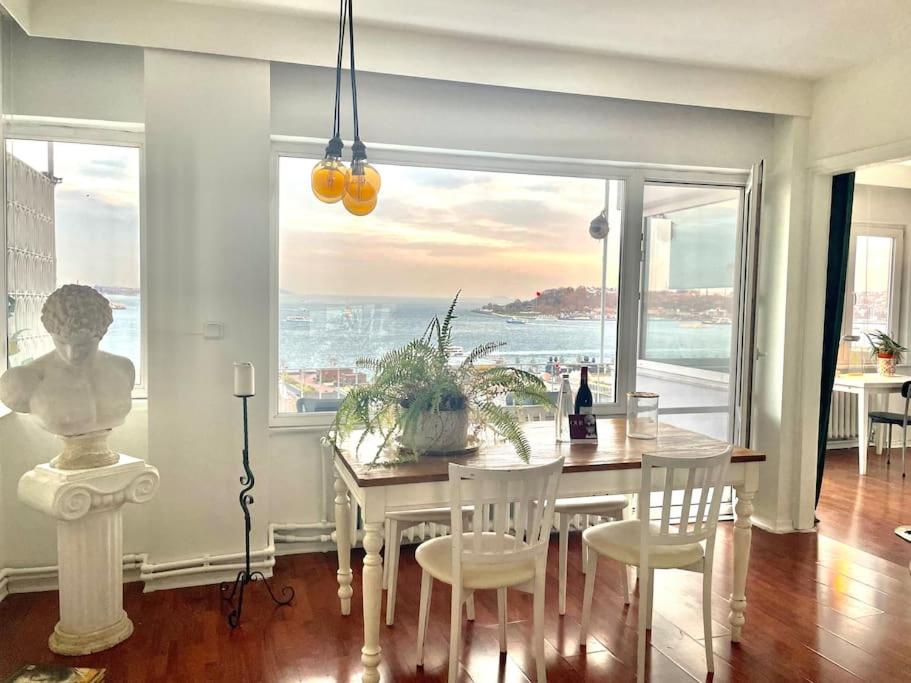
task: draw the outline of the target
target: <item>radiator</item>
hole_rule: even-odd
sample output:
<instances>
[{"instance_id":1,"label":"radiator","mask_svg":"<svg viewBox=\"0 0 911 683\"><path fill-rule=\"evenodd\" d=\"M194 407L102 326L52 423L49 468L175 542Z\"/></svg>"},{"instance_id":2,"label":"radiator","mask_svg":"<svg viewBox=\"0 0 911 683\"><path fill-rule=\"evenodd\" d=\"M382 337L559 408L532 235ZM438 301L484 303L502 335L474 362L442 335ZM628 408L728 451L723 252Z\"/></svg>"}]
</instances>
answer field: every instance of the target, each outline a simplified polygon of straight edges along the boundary
<instances>
[{"instance_id":1,"label":"radiator","mask_svg":"<svg viewBox=\"0 0 911 683\"><path fill-rule=\"evenodd\" d=\"M405 530L402 534L402 543L407 544L419 543L435 537L447 535L449 531L448 526L431 523L423 523ZM363 525L359 506L352 498L351 505L352 510L351 519L351 525L352 539L363 540ZM608 520L596 515L589 515L581 514L573 517L570 523L570 530L582 530L592 525ZM512 531L515 527L511 512L508 525ZM558 516L555 515L553 531L558 531ZM492 519L488 530L493 531Z\"/></svg>"},{"instance_id":2,"label":"radiator","mask_svg":"<svg viewBox=\"0 0 911 683\"><path fill-rule=\"evenodd\" d=\"M833 390L828 422L827 439L831 441L857 439L857 397L853 394Z\"/></svg>"}]
</instances>

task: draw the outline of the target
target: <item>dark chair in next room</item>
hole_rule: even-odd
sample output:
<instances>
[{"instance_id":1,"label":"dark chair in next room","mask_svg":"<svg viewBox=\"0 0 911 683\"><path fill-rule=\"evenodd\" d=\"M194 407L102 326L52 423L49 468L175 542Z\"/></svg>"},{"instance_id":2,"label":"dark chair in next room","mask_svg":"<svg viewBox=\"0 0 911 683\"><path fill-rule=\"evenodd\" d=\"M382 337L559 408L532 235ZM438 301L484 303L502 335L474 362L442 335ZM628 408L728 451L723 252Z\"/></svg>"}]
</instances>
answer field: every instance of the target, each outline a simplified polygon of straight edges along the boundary
<instances>
[{"instance_id":1,"label":"dark chair in next room","mask_svg":"<svg viewBox=\"0 0 911 683\"><path fill-rule=\"evenodd\" d=\"M902 428L902 475L904 478L906 473L905 466L905 461L907 445L907 434L906 430L909 422L909 403L911 403L911 380L902 384L901 393L905 400L904 414L885 411L870 411L869 416L871 431L874 424L888 425L888 437L887 464L891 463L892 435L892 427L897 426Z\"/></svg>"}]
</instances>

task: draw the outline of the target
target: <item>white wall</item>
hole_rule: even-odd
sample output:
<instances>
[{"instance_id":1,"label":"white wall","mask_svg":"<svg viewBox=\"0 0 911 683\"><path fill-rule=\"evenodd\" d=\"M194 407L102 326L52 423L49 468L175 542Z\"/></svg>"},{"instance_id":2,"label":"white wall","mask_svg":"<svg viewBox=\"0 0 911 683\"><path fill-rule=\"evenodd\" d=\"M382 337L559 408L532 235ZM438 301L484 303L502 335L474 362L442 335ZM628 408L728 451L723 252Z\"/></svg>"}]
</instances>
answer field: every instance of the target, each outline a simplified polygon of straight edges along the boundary
<instances>
[{"instance_id":1,"label":"white wall","mask_svg":"<svg viewBox=\"0 0 911 683\"><path fill-rule=\"evenodd\" d=\"M21 38L28 47L12 51L12 73L22 75L10 113L145 122L148 285L144 295L149 312L149 411L139 402L115 441L126 452L146 458L160 469L163 484L153 503L127 510L126 546L129 551L148 552L152 563L242 550L242 518L237 503L240 469L240 402L231 395L231 366L234 360L253 360L259 373L259 393L251 404L251 452L257 478L254 507L254 549L264 546L266 523L309 523L322 518L319 432L266 430L269 333L269 133L326 138L333 92L332 74L327 69L161 50L147 50L141 69L134 66L135 54L124 48ZM364 140L372 142L647 163L743 168L770 154L775 119L768 115L579 96L365 73L360 80ZM54 564L54 528L20 506L14 493L17 480L27 468L54 455L50 438L20 416L1 418L0 499L7 529L6 560L12 566ZM88 84L106 78L120 56L130 62L112 78L125 97ZM223 321L226 338L206 341L200 334L204 321ZM81 66L70 74L61 67L67 56ZM20 454L10 459L5 455L8 443ZM137 88L144 94L138 105L133 94Z\"/></svg>"},{"instance_id":2,"label":"white wall","mask_svg":"<svg viewBox=\"0 0 911 683\"><path fill-rule=\"evenodd\" d=\"M809 122L808 164L810 171L806 204L806 227L810 245L825 245L827 240L832 175L854 170L868 165L911 158L911 92L905 85L911 80L911 49L873 63L830 76L814 84L812 116ZM801 347L792 352L803 361L798 375L799 397L793 412L797 418L795 456L799 461L798 474L792 483L798 494L794 498L800 508L795 515L812 522L812 490L815 482L817 429L819 414L819 388L821 372L818 359L821 352L827 254L826 248L806 248L805 255L793 266L804 274L804 312L795 322L802 335Z\"/></svg>"},{"instance_id":3,"label":"white wall","mask_svg":"<svg viewBox=\"0 0 911 683\"><path fill-rule=\"evenodd\" d=\"M757 291L757 313L756 346L761 355L757 360L754 393L754 445L766 452L768 461L760 470L760 486L755 502L756 520L770 529L785 530L795 527L791 487L797 455L794 442L794 396L800 392L797 369L801 357L799 341L802 282L799 264L804 252L805 232L803 209L805 199L807 122L803 119L776 117L773 152L767 160L760 237L759 276Z\"/></svg>"},{"instance_id":4,"label":"white wall","mask_svg":"<svg viewBox=\"0 0 911 683\"><path fill-rule=\"evenodd\" d=\"M233 361L252 361L259 372L259 392L250 402L250 445L259 491L268 490L271 473L267 456L267 378L269 339L270 74L268 63L148 49L145 56L146 186L148 201L147 260L148 286L145 295L149 313L149 456L162 474L161 492L149 506L154 522L150 530L147 548L157 561L237 549L242 540L242 521L237 503L240 470L241 401L232 396ZM253 547L264 546L267 501L257 511ZM209 341L200 335L206 321L223 322L225 338Z\"/></svg>"},{"instance_id":5,"label":"white wall","mask_svg":"<svg viewBox=\"0 0 911 683\"><path fill-rule=\"evenodd\" d=\"M815 161L866 150L874 153L867 163L906 157L911 141L911 90L906 86L911 80L911 49L892 57L824 79L815 85L812 111L810 142L811 159ZM840 170L854 170L851 166Z\"/></svg>"},{"instance_id":6,"label":"white wall","mask_svg":"<svg viewBox=\"0 0 911 683\"><path fill-rule=\"evenodd\" d=\"M810 88L807 81L761 71L675 63L573 49L572 45L557 47L418 30L365 21L358 24L357 39L358 68L364 71L548 91L791 115L809 115ZM178 0L37 0L31 3L29 17L20 19L30 35L206 53L263 60L335 66L337 21L329 16L252 7L229 6Z\"/></svg>"},{"instance_id":7,"label":"white wall","mask_svg":"<svg viewBox=\"0 0 911 683\"><path fill-rule=\"evenodd\" d=\"M604 161L704 166L746 169L769 151L773 119L771 115L545 92L368 73L358 76L361 137L368 145L372 142L440 148L589 159ZM272 63L272 129L274 134L323 138L329 138L334 92L334 72L328 68ZM344 88L343 112L350 112L348 88ZM343 135L351 130L350 118L342 118Z\"/></svg>"},{"instance_id":8,"label":"white wall","mask_svg":"<svg viewBox=\"0 0 911 683\"><path fill-rule=\"evenodd\" d=\"M61 40L30 38L11 21L3 21L5 35L3 112L21 115L43 116L111 121L141 122L143 118L143 56L140 48Z\"/></svg>"},{"instance_id":9,"label":"white wall","mask_svg":"<svg viewBox=\"0 0 911 683\"><path fill-rule=\"evenodd\" d=\"M5 553L8 567L32 567L56 564L56 521L46 515L25 506L18 501L16 490L19 478L36 465L47 462L62 450L57 438L46 432L26 415L11 414L0 419L0 476L0 518L5 531ZM145 402L137 401L123 426L116 429L110 439L111 448L147 460L147 414ZM144 552L146 529L149 518L144 509L134 505L126 505L124 509L124 553Z\"/></svg>"},{"instance_id":10,"label":"white wall","mask_svg":"<svg viewBox=\"0 0 911 683\"><path fill-rule=\"evenodd\" d=\"M855 179L856 184L897 188L911 189L911 165L903 164L885 164L864 168L857 171Z\"/></svg>"}]
</instances>

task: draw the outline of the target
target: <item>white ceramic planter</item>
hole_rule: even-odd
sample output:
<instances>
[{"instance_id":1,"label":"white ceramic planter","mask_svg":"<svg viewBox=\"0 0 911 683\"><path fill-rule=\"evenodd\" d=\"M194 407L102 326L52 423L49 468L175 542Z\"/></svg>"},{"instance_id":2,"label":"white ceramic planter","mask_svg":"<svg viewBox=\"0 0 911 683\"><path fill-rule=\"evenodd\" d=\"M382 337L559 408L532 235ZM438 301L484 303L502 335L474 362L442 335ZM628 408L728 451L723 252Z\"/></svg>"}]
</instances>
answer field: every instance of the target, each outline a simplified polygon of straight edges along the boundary
<instances>
[{"instance_id":1,"label":"white ceramic planter","mask_svg":"<svg viewBox=\"0 0 911 683\"><path fill-rule=\"evenodd\" d=\"M894 356L880 356L877 356L878 371L880 375L887 376L894 376L896 373L896 364Z\"/></svg>"},{"instance_id":2,"label":"white ceramic planter","mask_svg":"<svg viewBox=\"0 0 911 683\"><path fill-rule=\"evenodd\" d=\"M403 446L413 451L421 453L432 452L439 453L457 451L466 448L467 444L469 421L467 409L453 411L441 411L437 413L423 413L418 419L414 428L402 433L401 441Z\"/></svg>"}]
</instances>

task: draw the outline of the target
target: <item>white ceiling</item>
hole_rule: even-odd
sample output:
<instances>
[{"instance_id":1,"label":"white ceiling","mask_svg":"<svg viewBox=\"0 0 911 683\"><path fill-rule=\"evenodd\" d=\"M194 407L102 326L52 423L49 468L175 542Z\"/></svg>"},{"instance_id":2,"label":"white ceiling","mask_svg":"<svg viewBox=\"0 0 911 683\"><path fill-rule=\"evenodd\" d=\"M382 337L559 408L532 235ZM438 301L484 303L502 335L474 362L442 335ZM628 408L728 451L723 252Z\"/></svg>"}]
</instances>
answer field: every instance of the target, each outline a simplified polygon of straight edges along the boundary
<instances>
[{"instance_id":1,"label":"white ceiling","mask_svg":"<svg viewBox=\"0 0 911 683\"><path fill-rule=\"evenodd\" d=\"M897 163L877 165L856 170L856 184L911 189L911 162L906 161Z\"/></svg>"},{"instance_id":2,"label":"white ceiling","mask_svg":"<svg viewBox=\"0 0 911 683\"><path fill-rule=\"evenodd\" d=\"M525 1L513 0L456 0L452 2L416 2L412 0L357 0L354 16L365 23L454 35L684 63L759 70L801 78L816 79L907 47L911 28L911 0L600 0ZM329 17L338 15L337 0L182 0L190 3Z\"/></svg>"}]
</instances>

